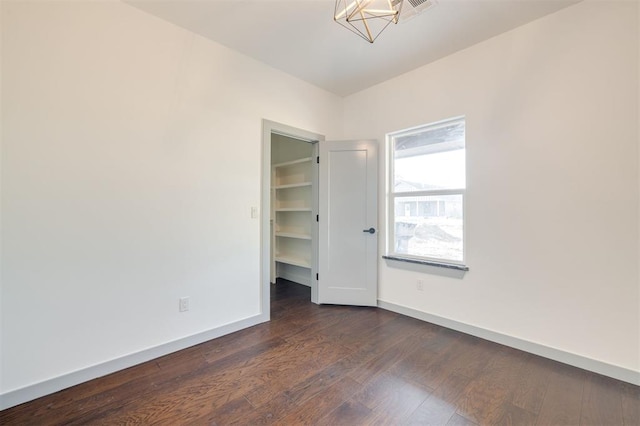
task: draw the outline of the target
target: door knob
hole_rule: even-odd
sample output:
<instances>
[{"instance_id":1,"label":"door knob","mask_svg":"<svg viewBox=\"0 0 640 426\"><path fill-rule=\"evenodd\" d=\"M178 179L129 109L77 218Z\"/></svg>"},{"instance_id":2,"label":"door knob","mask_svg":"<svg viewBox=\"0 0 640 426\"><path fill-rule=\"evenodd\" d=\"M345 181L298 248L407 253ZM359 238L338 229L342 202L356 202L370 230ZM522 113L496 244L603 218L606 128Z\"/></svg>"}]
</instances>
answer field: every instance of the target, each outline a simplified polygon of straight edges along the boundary
<instances>
[{"instance_id":1,"label":"door knob","mask_svg":"<svg viewBox=\"0 0 640 426\"><path fill-rule=\"evenodd\" d=\"M371 228L363 230L363 232L373 234L377 231L372 227Z\"/></svg>"}]
</instances>

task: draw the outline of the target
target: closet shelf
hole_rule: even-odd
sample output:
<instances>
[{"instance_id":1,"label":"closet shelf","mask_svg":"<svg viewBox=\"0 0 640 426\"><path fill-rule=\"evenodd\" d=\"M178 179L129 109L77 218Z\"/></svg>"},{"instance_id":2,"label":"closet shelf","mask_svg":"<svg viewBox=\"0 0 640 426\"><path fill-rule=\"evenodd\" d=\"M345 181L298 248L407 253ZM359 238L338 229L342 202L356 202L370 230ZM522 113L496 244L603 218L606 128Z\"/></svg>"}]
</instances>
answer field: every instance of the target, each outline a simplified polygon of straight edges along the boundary
<instances>
[{"instance_id":1,"label":"closet shelf","mask_svg":"<svg viewBox=\"0 0 640 426\"><path fill-rule=\"evenodd\" d=\"M276 164L273 164L273 167L276 168L288 166L298 164L304 163L312 161L312 157L306 157L304 158L295 160Z\"/></svg>"},{"instance_id":2,"label":"closet shelf","mask_svg":"<svg viewBox=\"0 0 640 426\"><path fill-rule=\"evenodd\" d=\"M311 266L310 262L307 260L302 258L298 258L286 256L276 256L274 260L277 262L288 264L292 265L306 268L310 268Z\"/></svg>"},{"instance_id":3,"label":"closet shelf","mask_svg":"<svg viewBox=\"0 0 640 426\"><path fill-rule=\"evenodd\" d=\"M303 234L299 233L283 232L276 232L276 237L291 238L296 239L307 240L311 240L311 235Z\"/></svg>"},{"instance_id":4,"label":"closet shelf","mask_svg":"<svg viewBox=\"0 0 640 426\"><path fill-rule=\"evenodd\" d=\"M302 183L298 183L281 185L274 186L273 188L277 190L304 187L310 187L312 184L312 182L300 182Z\"/></svg>"},{"instance_id":5,"label":"closet shelf","mask_svg":"<svg viewBox=\"0 0 640 426\"><path fill-rule=\"evenodd\" d=\"M310 208L275 208L275 211L278 212L310 212L313 210Z\"/></svg>"}]
</instances>

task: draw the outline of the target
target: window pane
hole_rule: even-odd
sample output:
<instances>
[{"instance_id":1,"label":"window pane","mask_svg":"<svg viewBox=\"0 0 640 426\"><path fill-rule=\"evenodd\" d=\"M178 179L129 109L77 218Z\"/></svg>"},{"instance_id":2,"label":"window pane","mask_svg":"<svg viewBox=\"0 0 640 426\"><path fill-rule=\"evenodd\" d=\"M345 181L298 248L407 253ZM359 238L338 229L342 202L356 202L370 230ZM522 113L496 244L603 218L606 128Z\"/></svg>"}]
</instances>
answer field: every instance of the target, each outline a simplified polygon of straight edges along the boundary
<instances>
[{"instance_id":1,"label":"window pane","mask_svg":"<svg viewBox=\"0 0 640 426\"><path fill-rule=\"evenodd\" d=\"M394 174L393 179L393 192L407 192L442 189L465 189L465 125L464 118L439 125L429 126L427 129L413 133L393 137Z\"/></svg>"},{"instance_id":2,"label":"window pane","mask_svg":"<svg viewBox=\"0 0 640 426\"><path fill-rule=\"evenodd\" d=\"M395 232L394 250L396 254L406 254L415 256L446 260L463 261L463 195L454 195L411 197L396 197L394 204Z\"/></svg>"},{"instance_id":3,"label":"window pane","mask_svg":"<svg viewBox=\"0 0 640 426\"><path fill-rule=\"evenodd\" d=\"M425 155L418 155L396 159L394 163L394 192L407 192L442 189L465 189L465 149L458 149L457 150Z\"/></svg>"}]
</instances>

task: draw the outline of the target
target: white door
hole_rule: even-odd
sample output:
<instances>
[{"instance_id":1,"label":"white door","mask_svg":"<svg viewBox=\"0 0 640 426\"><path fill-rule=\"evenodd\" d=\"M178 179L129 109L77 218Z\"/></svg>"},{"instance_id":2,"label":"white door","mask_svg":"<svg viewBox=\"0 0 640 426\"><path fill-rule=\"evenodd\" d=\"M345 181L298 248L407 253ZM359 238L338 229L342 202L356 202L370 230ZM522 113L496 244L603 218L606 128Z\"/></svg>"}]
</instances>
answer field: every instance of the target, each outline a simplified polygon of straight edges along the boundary
<instances>
[{"instance_id":1,"label":"white door","mask_svg":"<svg viewBox=\"0 0 640 426\"><path fill-rule=\"evenodd\" d=\"M377 243L378 229L377 216L378 142L370 141L320 141L319 146L319 173L318 280L318 303L370 306L377 306Z\"/></svg>"}]
</instances>

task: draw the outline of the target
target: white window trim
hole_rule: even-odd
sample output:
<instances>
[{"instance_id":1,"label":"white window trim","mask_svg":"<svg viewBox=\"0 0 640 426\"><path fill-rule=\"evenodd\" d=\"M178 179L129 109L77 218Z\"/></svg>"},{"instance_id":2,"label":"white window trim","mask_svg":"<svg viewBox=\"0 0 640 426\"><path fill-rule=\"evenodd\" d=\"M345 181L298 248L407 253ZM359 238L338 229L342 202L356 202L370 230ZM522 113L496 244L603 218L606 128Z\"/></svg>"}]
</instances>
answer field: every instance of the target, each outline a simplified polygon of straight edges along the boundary
<instances>
[{"instance_id":1,"label":"white window trim","mask_svg":"<svg viewBox=\"0 0 640 426\"><path fill-rule=\"evenodd\" d=\"M448 268L459 269L465 271L469 269L466 264L467 240L468 229L467 224L467 204L466 189L436 190L431 190L404 192L393 192L394 167L395 161L393 139L399 135L404 136L420 133L426 128L435 129L456 121L465 120L464 115L452 118L391 133L386 134L387 154L386 168L387 172L386 180L387 196L387 203L386 207L387 225L386 254L383 258L388 259ZM408 197L431 196L436 195L462 195L463 225L463 239L462 260L443 259L424 256L418 256L395 252L395 218L394 207L396 198Z\"/></svg>"}]
</instances>

